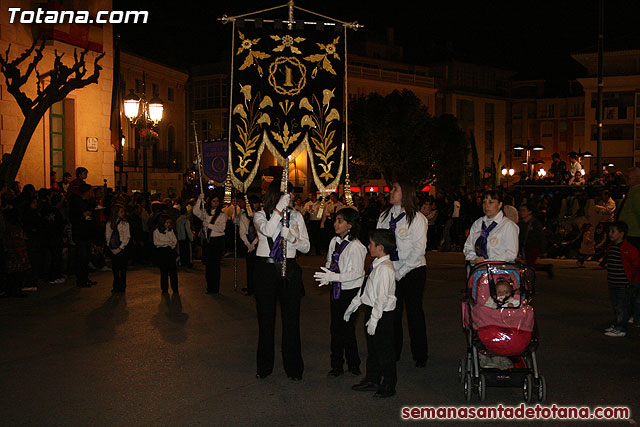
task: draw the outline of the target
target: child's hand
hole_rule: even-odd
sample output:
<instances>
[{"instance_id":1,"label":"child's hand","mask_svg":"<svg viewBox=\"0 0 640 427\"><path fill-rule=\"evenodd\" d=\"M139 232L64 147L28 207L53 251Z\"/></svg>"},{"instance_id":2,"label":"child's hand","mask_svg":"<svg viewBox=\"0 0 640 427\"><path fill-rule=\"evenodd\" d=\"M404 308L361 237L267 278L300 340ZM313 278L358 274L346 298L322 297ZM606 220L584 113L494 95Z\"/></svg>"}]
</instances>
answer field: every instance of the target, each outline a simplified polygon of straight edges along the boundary
<instances>
[{"instance_id":1,"label":"child's hand","mask_svg":"<svg viewBox=\"0 0 640 427\"><path fill-rule=\"evenodd\" d=\"M377 322L370 318L368 322L366 323L367 329L367 333L372 336L375 335L375 331L377 326Z\"/></svg>"},{"instance_id":2,"label":"child's hand","mask_svg":"<svg viewBox=\"0 0 640 427\"><path fill-rule=\"evenodd\" d=\"M313 275L316 281L320 282L320 287L324 284L328 284L330 282L338 281L337 280L339 276L337 273L329 271L326 267L321 267L322 271L321 272L317 272Z\"/></svg>"}]
</instances>

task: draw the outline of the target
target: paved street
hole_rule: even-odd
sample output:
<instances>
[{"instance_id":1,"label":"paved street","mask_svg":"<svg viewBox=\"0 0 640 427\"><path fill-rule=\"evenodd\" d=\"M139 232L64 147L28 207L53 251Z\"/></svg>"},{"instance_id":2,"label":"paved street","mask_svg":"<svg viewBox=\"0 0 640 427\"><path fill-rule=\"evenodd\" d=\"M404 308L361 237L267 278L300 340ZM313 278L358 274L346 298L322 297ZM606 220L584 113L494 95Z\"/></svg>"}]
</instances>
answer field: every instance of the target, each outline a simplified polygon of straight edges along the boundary
<instances>
[{"instance_id":1,"label":"paved street","mask_svg":"<svg viewBox=\"0 0 640 427\"><path fill-rule=\"evenodd\" d=\"M307 294L303 300L301 324L305 369L303 382L293 383L285 376L277 350L274 374L262 381L254 378L257 326L254 299L233 291L233 258L224 259L221 296L205 295L203 266L179 273L181 299L162 299L157 268L136 268L129 273L126 297L111 296L111 272L92 274L99 284L93 288L81 289L66 285L47 286L25 299L0 299L0 425L284 425L378 425L401 424L400 411L403 406L459 406L465 404L456 374L458 359L464 355L465 341L460 328L460 293L465 281L461 254L429 252L425 304L430 351L426 370L413 367L406 333L403 355L398 365L397 396L380 401L372 398L371 394L354 392L349 387L359 380L349 375L329 379L329 331L328 288L316 288L313 273L322 262L320 257L301 257ZM616 405L632 406L632 415L640 413L638 397L640 345L640 329L632 328L626 338L607 338L601 333L612 316L604 272L591 262L586 269L579 269L572 260L554 261L557 279L549 281L544 274L539 277L535 311L540 330L539 365L548 383L548 403L583 406ZM488 389L485 405L520 405L522 389ZM360 315L358 332L361 358L365 361L366 351ZM244 283L244 262L239 262L239 289ZM476 396L471 404L481 405Z\"/></svg>"}]
</instances>

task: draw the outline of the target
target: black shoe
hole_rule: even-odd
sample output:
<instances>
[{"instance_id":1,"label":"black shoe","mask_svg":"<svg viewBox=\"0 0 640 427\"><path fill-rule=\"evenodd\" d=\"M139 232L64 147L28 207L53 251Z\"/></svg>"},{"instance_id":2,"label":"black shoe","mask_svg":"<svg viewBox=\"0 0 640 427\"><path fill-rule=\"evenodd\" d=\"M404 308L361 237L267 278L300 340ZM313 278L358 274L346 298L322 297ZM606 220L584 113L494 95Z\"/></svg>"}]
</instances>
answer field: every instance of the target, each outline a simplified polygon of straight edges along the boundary
<instances>
[{"instance_id":1,"label":"black shoe","mask_svg":"<svg viewBox=\"0 0 640 427\"><path fill-rule=\"evenodd\" d=\"M77 284L77 287L84 288L88 288L92 286L89 282L85 282L87 283L83 283Z\"/></svg>"},{"instance_id":2,"label":"black shoe","mask_svg":"<svg viewBox=\"0 0 640 427\"><path fill-rule=\"evenodd\" d=\"M302 376L290 376L288 377L291 381L298 382L302 380Z\"/></svg>"},{"instance_id":3,"label":"black shoe","mask_svg":"<svg viewBox=\"0 0 640 427\"><path fill-rule=\"evenodd\" d=\"M96 281L88 280L88 282L86 282L90 285L88 286L94 286L98 284L98 282Z\"/></svg>"},{"instance_id":4,"label":"black shoe","mask_svg":"<svg viewBox=\"0 0 640 427\"><path fill-rule=\"evenodd\" d=\"M362 392L371 391L377 391L379 387L379 384L367 380L363 380L363 381L359 383L352 386L352 390L357 391L364 391Z\"/></svg>"},{"instance_id":5,"label":"black shoe","mask_svg":"<svg viewBox=\"0 0 640 427\"><path fill-rule=\"evenodd\" d=\"M258 379L264 379L270 375L270 373L263 374L257 373L256 373L255 377Z\"/></svg>"},{"instance_id":6,"label":"black shoe","mask_svg":"<svg viewBox=\"0 0 640 427\"><path fill-rule=\"evenodd\" d=\"M356 376L357 376L361 375L361 371L359 367L350 367L348 370L350 373Z\"/></svg>"},{"instance_id":7,"label":"black shoe","mask_svg":"<svg viewBox=\"0 0 640 427\"><path fill-rule=\"evenodd\" d=\"M380 386L376 392L373 397L376 398L386 398L394 396L396 393L395 388L390 387L386 386Z\"/></svg>"},{"instance_id":8,"label":"black shoe","mask_svg":"<svg viewBox=\"0 0 640 427\"><path fill-rule=\"evenodd\" d=\"M343 369L333 369L329 371L327 375L331 377L337 377L344 374L344 373Z\"/></svg>"},{"instance_id":9,"label":"black shoe","mask_svg":"<svg viewBox=\"0 0 640 427\"><path fill-rule=\"evenodd\" d=\"M426 367L426 360L419 359L421 360L415 360L415 366L419 368L423 368Z\"/></svg>"},{"instance_id":10,"label":"black shoe","mask_svg":"<svg viewBox=\"0 0 640 427\"><path fill-rule=\"evenodd\" d=\"M207 290L205 293L208 295L218 294L220 292L216 291L213 291Z\"/></svg>"}]
</instances>

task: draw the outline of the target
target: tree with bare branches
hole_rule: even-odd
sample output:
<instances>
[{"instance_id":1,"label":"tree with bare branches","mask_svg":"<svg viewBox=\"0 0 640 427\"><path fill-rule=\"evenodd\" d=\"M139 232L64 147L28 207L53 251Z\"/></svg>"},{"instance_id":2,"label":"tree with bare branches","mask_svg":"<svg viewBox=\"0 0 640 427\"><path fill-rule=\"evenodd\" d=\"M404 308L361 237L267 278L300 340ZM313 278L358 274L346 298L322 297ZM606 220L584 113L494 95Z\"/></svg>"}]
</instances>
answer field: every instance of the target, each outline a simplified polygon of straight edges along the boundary
<instances>
[{"instance_id":1,"label":"tree with bare branches","mask_svg":"<svg viewBox=\"0 0 640 427\"><path fill-rule=\"evenodd\" d=\"M89 49L82 50L80 54L74 49L74 64L70 67L66 66L62 61L64 54L58 54L57 50L54 51L55 57L53 68L43 75L36 68L39 62L43 59L44 41L37 47L38 43L37 38L30 47L14 60L9 59L11 45L10 43L4 56L0 54L0 71L4 75L7 89L16 100L24 116L24 120L10 154L5 154L0 165L0 177L6 182L12 182L16 177L32 136L43 116L52 105L64 99L72 91L97 82L102 68L98 62L105 56L105 52L95 57L93 74L85 78L87 72L85 57ZM24 88L34 71L37 79L37 95L33 100L25 93ZM20 68L21 64L31 58L24 74ZM44 77L50 79L45 83Z\"/></svg>"}]
</instances>

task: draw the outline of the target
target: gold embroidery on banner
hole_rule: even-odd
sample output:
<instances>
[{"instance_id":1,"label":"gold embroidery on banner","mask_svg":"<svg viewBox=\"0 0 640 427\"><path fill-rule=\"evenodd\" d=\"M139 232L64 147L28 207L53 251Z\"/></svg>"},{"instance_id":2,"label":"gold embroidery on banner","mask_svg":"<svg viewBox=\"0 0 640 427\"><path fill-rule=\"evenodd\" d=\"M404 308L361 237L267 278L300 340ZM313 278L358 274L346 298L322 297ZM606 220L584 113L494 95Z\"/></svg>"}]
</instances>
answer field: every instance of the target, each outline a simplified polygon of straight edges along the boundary
<instances>
[{"instance_id":1,"label":"gold embroidery on banner","mask_svg":"<svg viewBox=\"0 0 640 427\"><path fill-rule=\"evenodd\" d=\"M278 57L270 64L269 69L268 82L279 95L294 96L301 92L306 85L306 74L307 70L304 64L299 61L296 57ZM280 74L284 75L284 82L279 83L279 79L277 78ZM296 69L298 73L298 75L295 83L293 73Z\"/></svg>"},{"instance_id":2,"label":"gold embroidery on banner","mask_svg":"<svg viewBox=\"0 0 640 427\"><path fill-rule=\"evenodd\" d=\"M238 155L239 165L233 172L239 173L241 177L250 173L248 167L253 160L250 156L256 152L258 140L260 139L260 127L264 124L270 125L271 121L270 116L262 110L268 107L273 107L273 103L270 97L266 96L261 99L257 111L256 108L256 103L261 97L259 93L252 101L251 85L241 85L241 92L244 97L243 103L237 104L234 108L232 114L240 116L241 124L236 124L240 142L234 142L235 146L242 155Z\"/></svg>"},{"instance_id":3,"label":"gold embroidery on banner","mask_svg":"<svg viewBox=\"0 0 640 427\"><path fill-rule=\"evenodd\" d=\"M341 60L341 59L337 52L336 46L340 39L340 35L334 39L332 43L326 44L316 43L320 49L325 52L322 53L311 55L303 58L310 62L317 63L311 74L311 78L315 78L320 68L334 75L338 75L337 74L332 65L328 57L333 57L334 59Z\"/></svg>"},{"instance_id":4,"label":"gold embroidery on banner","mask_svg":"<svg viewBox=\"0 0 640 427\"><path fill-rule=\"evenodd\" d=\"M337 148L334 144L333 140L337 129L332 129L332 122L340 120L340 114L336 108L330 108L331 99L334 98L334 90L324 89L322 104L315 94L312 99L317 107L317 111L305 97L300 102L300 107L309 110L311 114L304 115L301 121L301 126L308 126L310 129L310 138L315 148L315 155L322 161L318 163L324 172L318 176L327 180L335 177L330 171L334 160L329 161Z\"/></svg>"},{"instance_id":5,"label":"gold embroidery on banner","mask_svg":"<svg viewBox=\"0 0 640 427\"><path fill-rule=\"evenodd\" d=\"M242 32L238 31L238 37L242 42L236 53L236 56L240 55L243 51L248 51L247 57L245 59L242 65L237 70L243 70L251 66L256 66L257 69L261 77L263 74L263 70L259 63L259 60L264 59L271 57L271 55L263 52L257 51L251 49L258 44L261 38L252 39L246 38Z\"/></svg>"},{"instance_id":6,"label":"gold embroidery on banner","mask_svg":"<svg viewBox=\"0 0 640 427\"><path fill-rule=\"evenodd\" d=\"M295 104L291 101L287 99L283 102L279 102L279 106L280 106L285 115L288 115Z\"/></svg>"},{"instance_id":7,"label":"gold embroidery on banner","mask_svg":"<svg viewBox=\"0 0 640 427\"><path fill-rule=\"evenodd\" d=\"M286 122L281 136L277 132L271 131L273 138L281 144L285 152L288 150L289 146L297 141L301 134L301 132L294 133L290 133L289 128Z\"/></svg>"},{"instance_id":8,"label":"gold embroidery on banner","mask_svg":"<svg viewBox=\"0 0 640 427\"><path fill-rule=\"evenodd\" d=\"M294 46L294 43L299 43L306 40L306 39L302 37L298 37L294 38L290 35L286 35L282 37L275 35L270 35L271 38L276 41L280 41L281 43L280 45L273 49L273 52L283 52L288 47L293 54L303 54L298 48Z\"/></svg>"}]
</instances>

